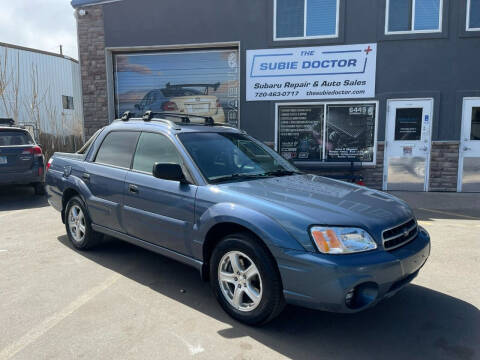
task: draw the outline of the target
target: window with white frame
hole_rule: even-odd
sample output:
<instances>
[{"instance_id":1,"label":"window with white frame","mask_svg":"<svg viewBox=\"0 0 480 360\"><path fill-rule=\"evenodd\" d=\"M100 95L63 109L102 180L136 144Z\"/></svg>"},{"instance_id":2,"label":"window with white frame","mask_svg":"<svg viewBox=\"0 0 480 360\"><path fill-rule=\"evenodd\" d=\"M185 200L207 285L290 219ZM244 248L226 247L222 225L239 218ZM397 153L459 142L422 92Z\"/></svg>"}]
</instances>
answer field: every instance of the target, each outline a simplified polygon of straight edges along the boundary
<instances>
[{"instance_id":1,"label":"window with white frame","mask_svg":"<svg viewBox=\"0 0 480 360\"><path fill-rule=\"evenodd\" d=\"M327 102L305 103L276 103L276 149L284 158L297 162L309 162L313 163L322 162L338 163L351 162L360 162L364 164L374 165L376 160L376 144L377 112L378 102L356 102Z\"/></svg>"},{"instance_id":2,"label":"window with white frame","mask_svg":"<svg viewBox=\"0 0 480 360\"><path fill-rule=\"evenodd\" d=\"M443 0L387 0L386 17L386 23L385 30L386 34L410 33L433 32L440 32L442 28L442 14Z\"/></svg>"},{"instance_id":3,"label":"window with white frame","mask_svg":"<svg viewBox=\"0 0 480 360\"><path fill-rule=\"evenodd\" d=\"M340 0L274 0L275 7L274 22L274 40L281 40L319 38L338 37L339 5Z\"/></svg>"},{"instance_id":4,"label":"window with white frame","mask_svg":"<svg viewBox=\"0 0 480 360\"><path fill-rule=\"evenodd\" d=\"M467 0L467 20L466 25L467 23L466 30L469 31L480 31L480 0Z\"/></svg>"}]
</instances>

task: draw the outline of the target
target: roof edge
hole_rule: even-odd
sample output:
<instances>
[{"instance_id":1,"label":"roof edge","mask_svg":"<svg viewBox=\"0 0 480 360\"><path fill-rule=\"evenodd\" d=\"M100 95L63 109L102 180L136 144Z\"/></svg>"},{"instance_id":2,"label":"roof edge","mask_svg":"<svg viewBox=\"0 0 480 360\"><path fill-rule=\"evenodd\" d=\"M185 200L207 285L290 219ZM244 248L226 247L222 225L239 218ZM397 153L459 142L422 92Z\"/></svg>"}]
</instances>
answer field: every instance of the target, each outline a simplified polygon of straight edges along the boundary
<instances>
[{"instance_id":1,"label":"roof edge","mask_svg":"<svg viewBox=\"0 0 480 360\"><path fill-rule=\"evenodd\" d=\"M4 47L19 50L32 52L61 58L68 60L69 60L78 64L80 62L79 61L75 59L68 56L57 53L50 52L42 50L27 47L6 43L0 42L0 47Z\"/></svg>"},{"instance_id":2,"label":"roof edge","mask_svg":"<svg viewBox=\"0 0 480 360\"><path fill-rule=\"evenodd\" d=\"M71 6L76 9L76 8L89 6L98 5L102 4L107 3L122 1L123 0L71 0Z\"/></svg>"}]
</instances>

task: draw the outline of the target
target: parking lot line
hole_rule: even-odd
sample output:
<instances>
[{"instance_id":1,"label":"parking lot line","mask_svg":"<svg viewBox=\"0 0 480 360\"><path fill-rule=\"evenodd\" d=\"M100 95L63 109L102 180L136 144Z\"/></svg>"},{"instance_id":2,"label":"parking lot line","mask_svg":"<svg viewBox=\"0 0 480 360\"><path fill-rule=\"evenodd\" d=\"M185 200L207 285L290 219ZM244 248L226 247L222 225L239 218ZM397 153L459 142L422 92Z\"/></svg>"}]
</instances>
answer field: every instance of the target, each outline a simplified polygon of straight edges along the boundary
<instances>
[{"instance_id":1,"label":"parking lot line","mask_svg":"<svg viewBox=\"0 0 480 360\"><path fill-rule=\"evenodd\" d=\"M457 217L462 217L467 219L480 220L480 218L478 217L476 217L454 213L443 211L430 209L422 208L418 208L418 210L428 211L429 212L442 214Z\"/></svg>"},{"instance_id":2,"label":"parking lot line","mask_svg":"<svg viewBox=\"0 0 480 360\"><path fill-rule=\"evenodd\" d=\"M107 279L102 283L92 288L87 291L61 310L48 317L39 324L35 326L17 341L9 345L0 351L0 360L5 360L10 359L29 345L34 342L59 323L102 292L112 285L122 276L116 274Z\"/></svg>"}]
</instances>

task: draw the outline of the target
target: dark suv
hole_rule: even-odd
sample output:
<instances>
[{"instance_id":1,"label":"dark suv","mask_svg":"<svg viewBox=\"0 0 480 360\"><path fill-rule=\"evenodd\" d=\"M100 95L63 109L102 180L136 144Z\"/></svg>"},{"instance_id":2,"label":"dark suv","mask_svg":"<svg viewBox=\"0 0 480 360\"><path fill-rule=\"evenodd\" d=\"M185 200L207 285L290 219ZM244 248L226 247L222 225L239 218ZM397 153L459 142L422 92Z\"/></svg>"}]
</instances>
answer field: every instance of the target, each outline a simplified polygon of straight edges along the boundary
<instances>
[{"instance_id":1,"label":"dark suv","mask_svg":"<svg viewBox=\"0 0 480 360\"><path fill-rule=\"evenodd\" d=\"M44 158L41 147L37 145L28 131L21 128L10 126L0 126L0 186L5 185L32 185L38 195L44 194L45 168Z\"/></svg>"},{"instance_id":2,"label":"dark suv","mask_svg":"<svg viewBox=\"0 0 480 360\"><path fill-rule=\"evenodd\" d=\"M238 129L216 125L207 117L205 125L191 122L186 114L161 114L158 119L151 119L151 114L143 119L131 119L127 116L99 131L79 154L55 153L47 173L47 188L50 204L61 212L69 239L77 249L91 248L103 233L170 257L197 268L203 279L209 279L213 290L222 307L233 317L249 324L263 323L278 315L286 302L333 312L355 312L371 307L383 298L393 295L414 278L429 256L430 240L428 233L417 224L414 214L406 203L388 194L352 184L301 172L270 148Z\"/></svg>"}]
</instances>

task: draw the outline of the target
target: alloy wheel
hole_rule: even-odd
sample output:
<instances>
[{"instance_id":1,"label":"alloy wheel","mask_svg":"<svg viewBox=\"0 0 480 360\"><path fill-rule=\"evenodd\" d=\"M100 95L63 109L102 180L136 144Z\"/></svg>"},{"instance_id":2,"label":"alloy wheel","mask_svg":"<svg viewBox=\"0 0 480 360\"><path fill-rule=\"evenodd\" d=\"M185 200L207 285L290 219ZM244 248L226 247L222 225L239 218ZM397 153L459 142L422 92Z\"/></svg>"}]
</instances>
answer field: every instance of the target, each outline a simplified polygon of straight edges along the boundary
<instances>
[{"instance_id":1,"label":"alloy wheel","mask_svg":"<svg viewBox=\"0 0 480 360\"><path fill-rule=\"evenodd\" d=\"M230 251L223 256L219 263L218 272L218 281L223 295L230 305L239 311L248 312L254 310L261 302L263 291L262 280L258 269L254 262L245 254L239 251Z\"/></svg>"}]
</instances>

